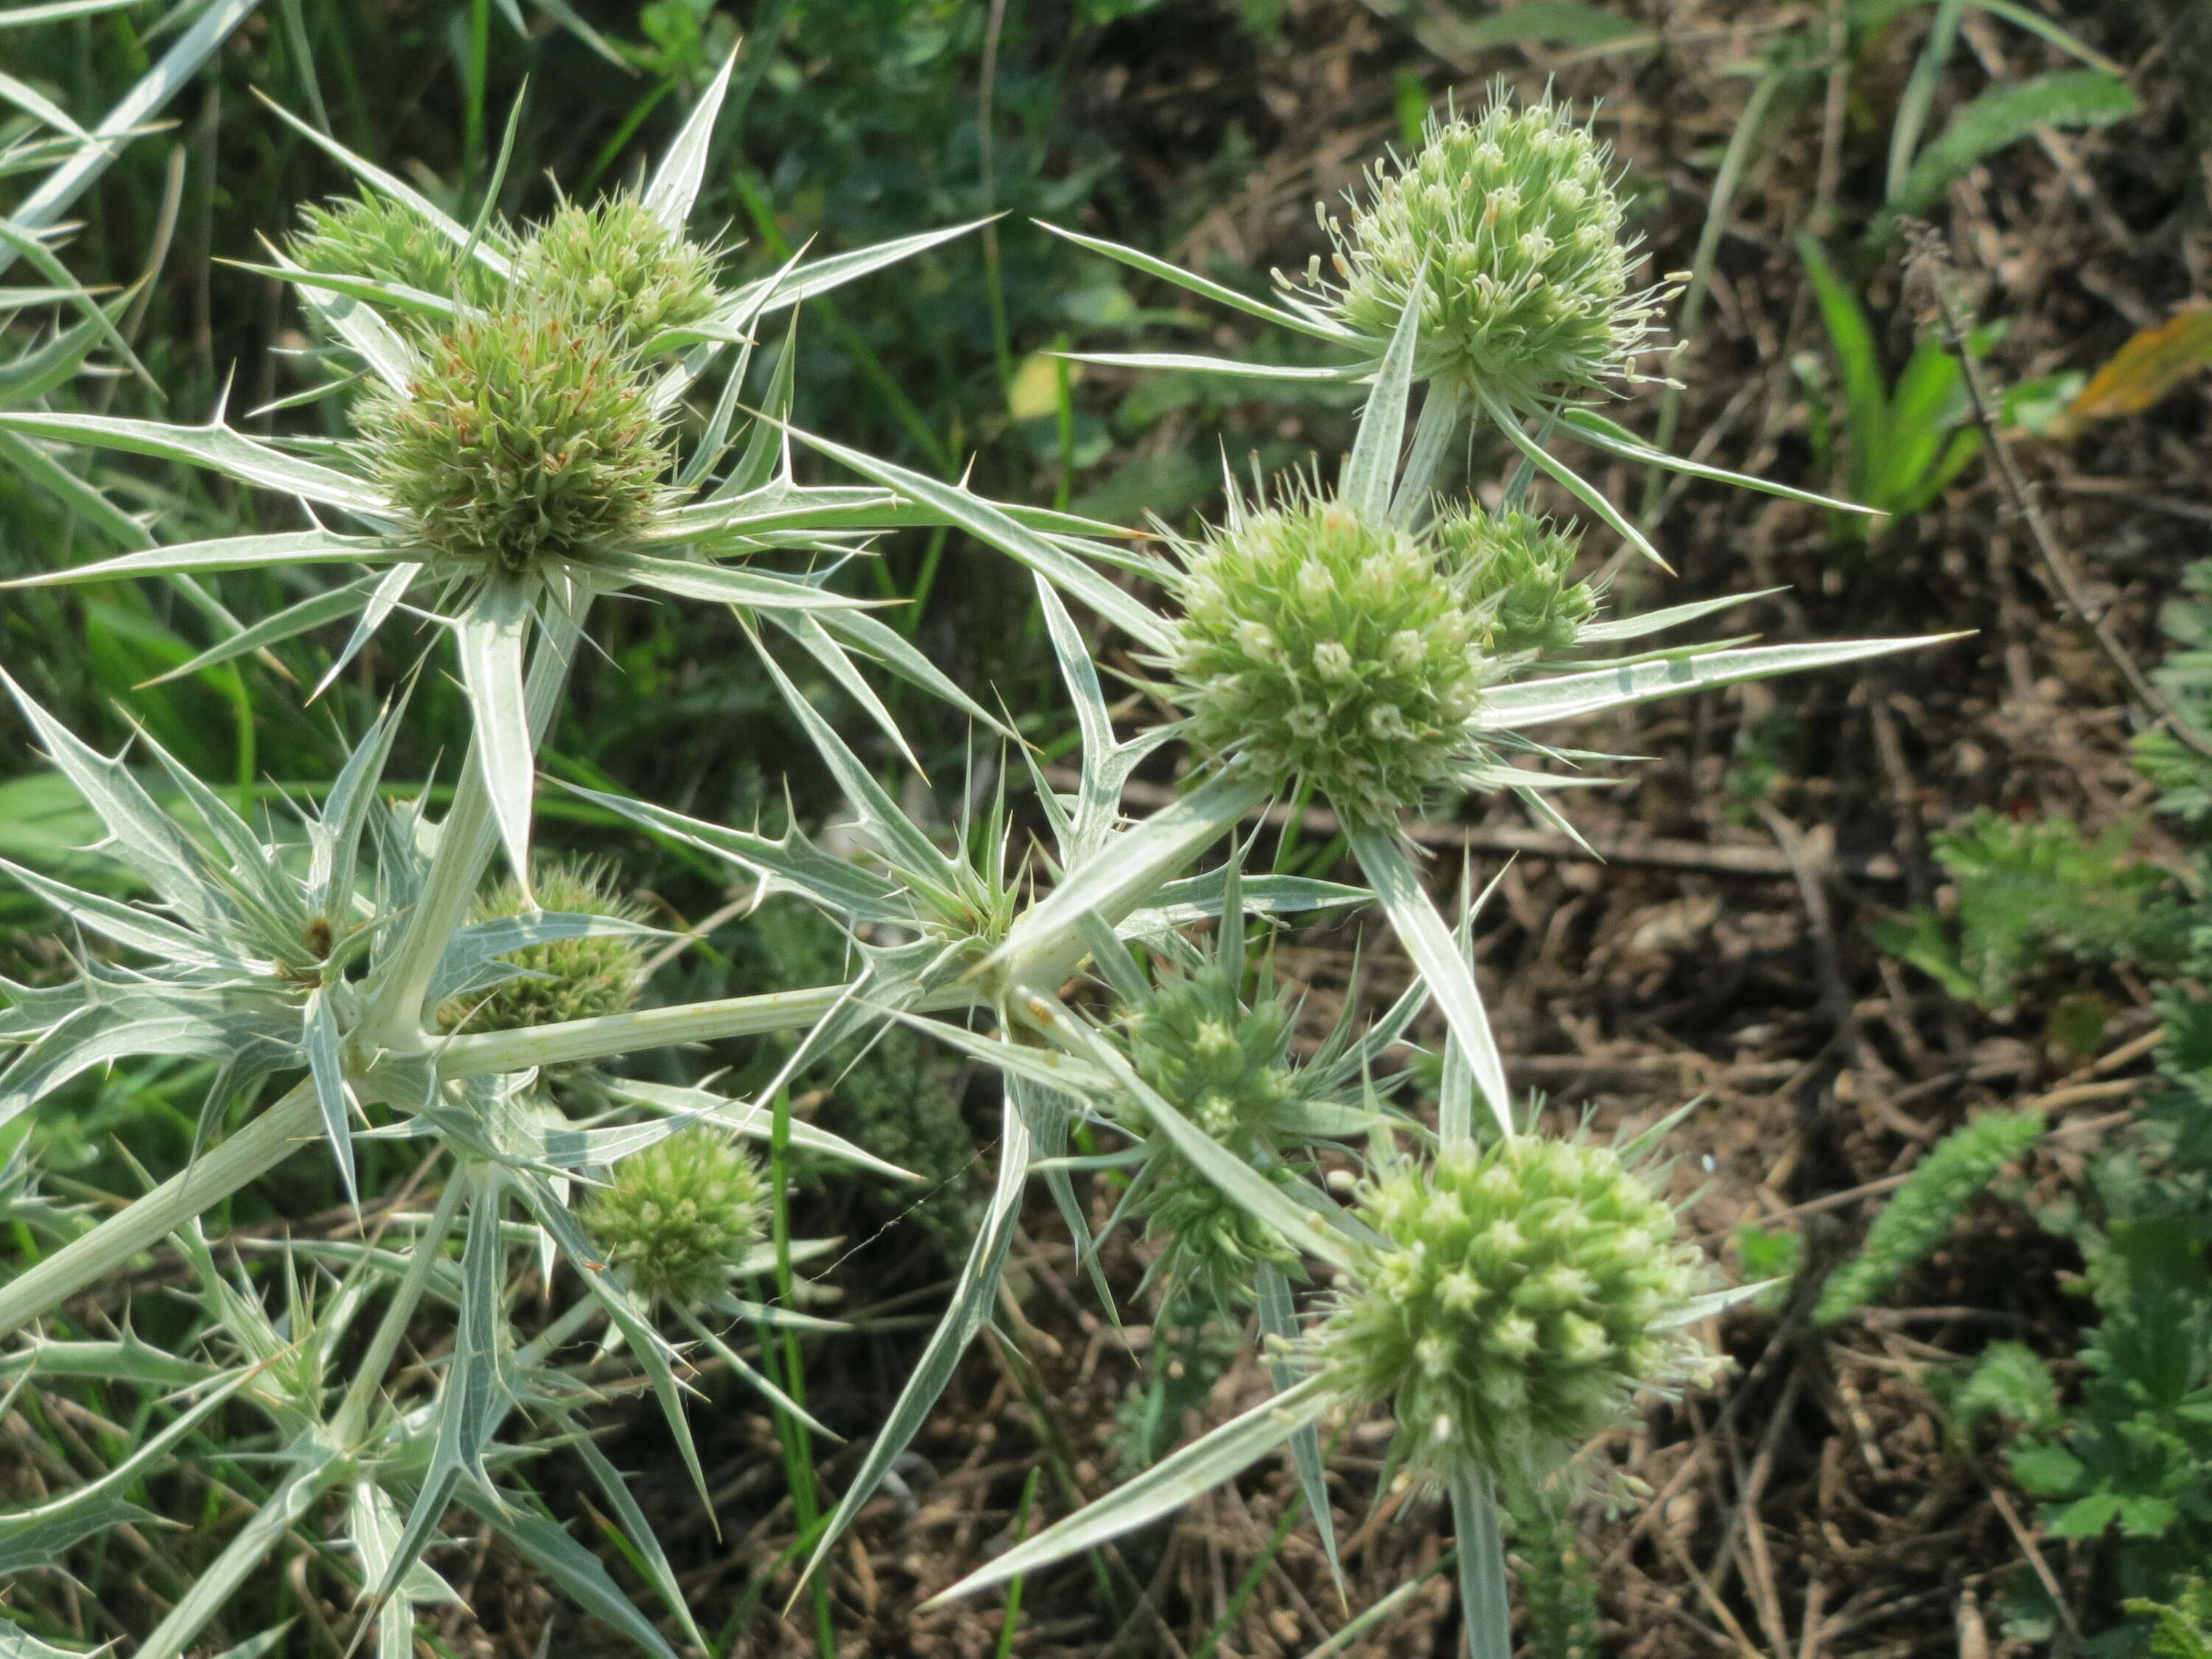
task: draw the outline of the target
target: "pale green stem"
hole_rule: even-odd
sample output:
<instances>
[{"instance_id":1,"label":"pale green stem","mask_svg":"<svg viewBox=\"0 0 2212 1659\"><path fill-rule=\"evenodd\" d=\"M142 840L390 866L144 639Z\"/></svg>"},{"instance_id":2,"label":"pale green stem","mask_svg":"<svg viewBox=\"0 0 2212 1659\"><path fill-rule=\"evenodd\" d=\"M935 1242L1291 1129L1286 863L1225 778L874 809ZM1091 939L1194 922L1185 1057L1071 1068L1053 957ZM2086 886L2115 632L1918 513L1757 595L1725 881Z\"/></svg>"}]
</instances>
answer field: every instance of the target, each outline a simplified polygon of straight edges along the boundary
<instances>
[{"instance_id":1,"label":"pale green stem","mask_svg":"<svg viewBox=\"0 0 2212 1659\"><path fill-rule=\"evenodd\" d=\"M375 1393L389 1369L435 1266L443 1257L443 1245L467 1193L467 1182L449 1178L425 1230L413 1241L407 1272L398 1286L332 1422L333 1435L340 1444L349 1444L361 1433Z\"/></svg>"},{"instance_id":2,"label":"pale green stem","mask_svg":"<svg viewBox=\"0 0 2212 1659\"><path fill-rule=\"evenodd\" d=\"M605 1310L596 1297L586 1295L571 1305L556 1321L528 1343L515 1351L514 1360L517 1370L527 1370L543 1363L545 1357L563 1346Z\"/></svg>"},{"instance_id":3,"label":"pale green stem","mask_svg":"<svg viewBox=\"0 0 2212 1659\"><path fill-rule=\"evenodd\" d=\"M1086 954L1081 924L1090 915L1111 927L1139 908L1164 884L1178 877L1205 848L1269 799L1270 787L1239 770L1223 773L1106 843L1097 854L1070 868L1054 891L1021 916L986 965L1001 969L1005 984L1058 987Z\"/></svg>"},{"instance_id":4,"label":"pale green stem","mask_svg":"<svg viewBox=\"0 0 2212 1659\"><path fill-rule=\"evenodd\" d=\"M479 742L472 736L451 807L441 824L426 881L379 992L356 1037L363 1048L400 1053L420 1053L426 1045L422 1006L453 935L466 922L486 869L498 844L497 826L479 760ZM549 604L528 672L525 698L533 744L542 741L565 687L590 600L586 592L570 607Z\"/></svg>"},{"instance_id":5,"label":"pale green stem","mask_svg":"<svg viewBox=\"0 0 2212 1659\"><path fill-rule=\"evenodd\" d=\"M301 1147L322 1140L321 1117L312 1082L305 1079L242 1129L118 1213L0 1288L0 1338L114 1271L196 1216L249 1183Z\"/></svg>"},{"instance_id":6,"label":"pale green stem","mask_svg":"<svg viewBox=\"0 0 2212 1659\"><path fill-rule=\"evenodd\" d=\"M836 1008L853 988L841 985L686 1004L502 1031L453 1036L434 1045L435 1062L440 1077L448 1079L576 1063L640 1050L811 1026ZM918 1001L910 1012L931 1012L972 1006L980 1000L967 987L955 985Z\"/></svg>"}]
</instances>

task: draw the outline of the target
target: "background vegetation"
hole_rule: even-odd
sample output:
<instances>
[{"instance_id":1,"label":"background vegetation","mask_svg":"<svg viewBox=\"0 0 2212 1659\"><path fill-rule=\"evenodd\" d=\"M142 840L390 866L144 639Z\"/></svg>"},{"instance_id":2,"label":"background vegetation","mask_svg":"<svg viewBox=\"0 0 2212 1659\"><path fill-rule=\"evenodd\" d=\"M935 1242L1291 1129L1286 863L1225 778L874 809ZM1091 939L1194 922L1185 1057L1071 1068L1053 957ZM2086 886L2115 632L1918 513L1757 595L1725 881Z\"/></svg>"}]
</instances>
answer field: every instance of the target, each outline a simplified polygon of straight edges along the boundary
<instances>
[{"instance_id":1,"label":"background vegetation","mask_svg":"<svg viewBox=\"0 0 2212 1659\"><path fill-rule=\"evenodd\" d=\"M1785 1280L1725 1337L1739 1364L1718 1391L1656 1411L1614 1450L1650 1504L1517 1540L1535 1651L1632 1655L2203 1651L2194 1571L2212 1556L2212 1014L2205 1012L2203 827L2212 814L2203 378L2212 36L2199 0L266 0L76 208L70 269L88 284L155 279L122 309L145 375L80 386L88 404L185 419L270 406L302 386L277 285L228 262L337 189L333 167L258 100L265 94L447 202L472 198L526 89L502 207L523 217L633 175L743 31L744 59L698 218L724 224L747 275L818 250L1004 211L993 231L948 246L807 309L799 420L993 492L1135 524L1217 505L1221 458L1273 471L1342 446L1355 402L1338 388L1263 401L1235 382L1088 368L1049 355L1151 339L1248 355L1283 350L1104 261L1071 258L1030 215L1162 252L1255 289L1323 246L1308 204L1492 75L1602 104L1657 271L1687 270L1677 323L1697 371L1613 411L1721 465L1832 489L1892 515L1873 528L1621 466L1602 482L1678 557L1685 598L1779 590L1729 615L1734 630L1796 638L1977 629L1975 640L1843 681L1736 688L1623 718L1606 738L1656 757L1577 819L1610 867L1503 805L1423 827L1445 886L1517 854L1478 941L1516 1081L1547 1091L1561 1111L1646 1122L1692 1095L1681 1192L1715 1249L1741 1274ZM1308 1653L1346 1621L1324 1601L1287 1470L1257 1474L1125 1546L1104 1580L1072 1567L1025 1587L1019 1604L910 1611L1035 1511L1058 1513L1182 1437L1247 1381L1218 1331L1103 1324L1063 1249L1018 1246L1001 1312L832 1576L827 1609L781 1618L795 1513L784 1447L742 1393L698 1418L721 1534L674 1500L660 1532L717 1653ZM149 685L211 642L206 617L164 586L0 597L0 658L88 738L118 744L136 722L207 775L308 789L330 775L405 642L304 705L341 639L320 637ZM728 822L784 809L765 781L794 770L799 818L822 817L831 795L776 701L705 610L615 605L550 750L578 781ZM819 1076L823 1121L924 1173L920 1200L827 1183L805 1229L844 1238L846 1311L931 1313L958 1237L976 1132L993 1121L959 1066L898 1036ZM184 1066L86 1080L29 1131L44 1195L0 1179L18 1260L182 1162L198 1081ZM894 542L877 568L893 616L963 685L997 685L1048 757L1066 734L1026 592L955 536ZM620 848L639 904L697 934L657 994L736 995L836 945L795 908L748 915L714 868L566 809L553 837L584 853ZM179 20L156 3L0 31L0 70L88 119L143 75ZM21 1582L0 1607L54 1640L132 1630L192 1574L187 1531L118 1533L73 1584ZM11 1505L103 1466L125 1427L99 1389L24 1390L0 1424L0 1497ZM453 1652L531 1653L616 1642L489 1548L445 1565L476 1615L447 1621ZM11 711L0 726L0 854L46 869L93 836ZM1393 1526L1419 1500L1346 1485L1337 1494L1353 1613L1435 1564L1434 1528ZM809 1405L861 1438L905 1371L896 1328L804 1356ZM101 482L167 535L252 529L253 505L194 474L103 462ZM105 549L99 524L0 467L0 575ZM349 1236L356 1224L325 1166L303 1160L232 1205L244 1237ZM1403 981L1385 939L1302 934L1285 957L1323 1034L1345 1000ZM1339 1650L1445 1653L1457 1638L1444 1576L1432 1577ZM215 1518L261 1477L210 1436L198 1474L141 1496L175 1519ZM0 974L36 983L66 946L27 898L0 896ZM79 1326L176 1318L175 1261L85 1297ZM467 727L459 695L425 683L396 769L458 755ZM605 1447L627 1469L673 1465L655 1416L617 1406ZM928 703L899 707L933 775L959 775L965 734ZM221 597L242 616L297 598L277 575L226 577ZM1336 825L1310 813L1280 856L1328 873ZM774 1069L761 1045L723 1044L740 1080ZM597 1538L589 1495L564 1493L580 1539Z\"/></svg>"}]
</instances>

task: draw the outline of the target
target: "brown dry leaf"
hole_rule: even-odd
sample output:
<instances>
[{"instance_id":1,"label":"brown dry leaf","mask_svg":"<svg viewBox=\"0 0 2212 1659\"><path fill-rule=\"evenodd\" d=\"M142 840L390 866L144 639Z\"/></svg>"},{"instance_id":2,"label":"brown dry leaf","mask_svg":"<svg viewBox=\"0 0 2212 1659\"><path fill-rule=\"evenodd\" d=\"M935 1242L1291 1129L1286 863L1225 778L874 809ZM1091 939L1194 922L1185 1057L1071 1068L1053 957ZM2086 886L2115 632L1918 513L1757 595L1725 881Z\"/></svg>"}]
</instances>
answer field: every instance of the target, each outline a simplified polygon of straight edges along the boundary
<instances>
[{"instance_id":1,"label":"brown dry leaf","mask_svg":"<svg viewBox=\"0 0 2212 1659\"><path fill-rule=\"evenodd\" d=\"M2165 322L2136 333L2096 374L2067 408L2067 424L2073 428L2088 421L2139 412L2151 406L2198 369L2212 362L2212 301L2197 301Z\"/></svg>"}]
</instances>

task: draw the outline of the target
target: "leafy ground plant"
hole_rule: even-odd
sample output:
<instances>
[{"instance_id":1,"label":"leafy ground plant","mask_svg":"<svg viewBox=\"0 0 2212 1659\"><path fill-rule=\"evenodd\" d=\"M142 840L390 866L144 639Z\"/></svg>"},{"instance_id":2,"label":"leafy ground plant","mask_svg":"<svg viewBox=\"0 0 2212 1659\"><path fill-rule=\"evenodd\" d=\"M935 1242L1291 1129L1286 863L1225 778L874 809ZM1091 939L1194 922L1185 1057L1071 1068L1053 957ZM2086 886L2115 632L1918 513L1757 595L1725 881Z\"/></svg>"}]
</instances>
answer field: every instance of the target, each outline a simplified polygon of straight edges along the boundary
<instances>
[{"instance_id":1,"label":"leafy ground plant","mask_svg":"<svg viewBox=\"0 0 2212 1659\"><path fill-rule=\"evenodd\" d=\"M348 1589L352 1639L404 1655L420 1610L448 1599L437 1575L459 1517L473 1516L537 1564L587 1611L656 1654L704 1644L642 1511L582 1428L611 1387L655 1398L704 1502L685 1371L702 1354L751 1383L775 1415L805 1487L803 1589L920 1428L994 1301L1026 1182L1041 1176L1086 1257L1096 1252L1074 1181L1116 1171L1177 1293L1236 1304L1249 1296L1268 1344L1273 1396L944 1591L951 1596L1033 1571L1149 1520L1286 1443L1333 1552L1322 1495L1322 1419L1387 1407L1397 1423L1395 1457L1449 1493L1472 1651L1509 1653L1505 1509L1537 1507L1589 1437L1620 1422L1641 1391L1679 1388L1710 1373L1693 1332L1741 1294L1712 1283L1658 1189L1666 1123L1616 1146L1536 1129L1505 1073L1471 964L1472 905L1448 916L1427 890L1401 823L1434 798L1510 789L1554 822L1546 795L1597 757L1550 748L1537 732L1602 710L1793 670L1841 665L1914 641L1690 648L1613 655L1732 600L1601 620L1574 539L1527 509L1528 489L1547 477L1630 545L1657 556L1588 480L1550 453L1567 435L1617 458L1733 477L1651 450L1585 405L1633 374L1660 296L1632 288L1622 210L1601 149L1563 106L1504 96L1432 125L1419 149L1383 164L1349 216L1341 285L1296 286L1261 305L1127 248L1096 251L1325 340L1367 404L1348 455L1288 488L1237 499L1222 523L1163 552L1080 520L988 498L795 427L787 349L757 393L748 382L762 325L960 229L849 253L724 291L714 251L686 230L735 58L638 191L507 224L487 205L469 222L304 127L362 191L314 212L265 272L291 285L313 329L340 435L252 438L218 417L189 427L43 408L0 415L19 444L91 446L189 464L296 503L309 527L161 545L38 579L49 583L324 565L366 568L240 630L216 653L242 653L312 628L350 624L343 660L404 608L451 636L472 736L444 812L381 783L392 734L410 717L405 679L319 804L257 817L148 742L158 793L18 695L49 755L147 895L118 898L32 872L22 878L84 941L64 983L9 987L0 1115L32 1110L65 1079L131 1057L185 1055L213 1063L197 1156L0 1285L8 1387L98 1377L149 1392L147 1429L106 1476L0 1520L0 1552L25 1571L64 1571L69 1550L136 1518L127 1490L220 1412L265 1477L208 1565L135 1650L159 1659L190 1652L282 1555ZM847 977L753 995L647 1008L635 951L650 932L603 884L534 859L536 757L599 599L618 593L726 606L736 658L776 690L847 799L841 835L721 825L608 791L575 791L594 806L816 908L850 941ZM788 1156L798 1150L876 1176L884 1160L793 1116L789 1080L846 1042L898 1024L982 1062L1004 1079L996 1175L948 1307L879 1431L825 1516L813 1503L808 1437L823 1431L773 1354L806 1311L796 1268L823 1248L787 1230ZM1024 755L1036 816L1003 787L936 814L896 793L799 690L777 653L796 649L852 699L903 760L898 726L872 685L877 671L900 675L996 732L986 710L832 580L878 531L957 529L1014 560L1030 581L1080 730L1071 793ZM1297 1066L1271 962L1247 948L1277 917L1379 905L1421 975L1403 1000ZM347 1182L368 1236L276 1249L273 1272L236 1274L202 1217L304 1147L319 1146ZM173 1237L193 1272L198 1317L159 1346L131 1328L76 1340L41 1331L75 1294ZM1345 823L1368 890L1243 869L1240 826L1278 800L1317 793ZM657 1624L548 1516L528 1472L544 1456L579 1457L655 1595ZM719 1037L798 1033L780 1071L747 1099L623 1074L622 1056ZM1478 422L1508 439L1523 467L1501 511L1438 497L1439 459ZM1433 1128L1392 1107L1382 1065L1425 1003L1442 1016L1442 1109ZM1137 653L1164 720L1119 729L1069 599ZM1124 802L1136 768L1180 765L1188 787L1168 806L1134 815ZM365 1155L396 1142L418 1157L392 1192L362 1190ZM1356 1166L1352 1205L1319 1178L1323 1156ZM860 484L799 481L806 450ZM1301 1302L1297 1282L1317 1264L1334 1278Z\"/></svg>"}]
</instances>

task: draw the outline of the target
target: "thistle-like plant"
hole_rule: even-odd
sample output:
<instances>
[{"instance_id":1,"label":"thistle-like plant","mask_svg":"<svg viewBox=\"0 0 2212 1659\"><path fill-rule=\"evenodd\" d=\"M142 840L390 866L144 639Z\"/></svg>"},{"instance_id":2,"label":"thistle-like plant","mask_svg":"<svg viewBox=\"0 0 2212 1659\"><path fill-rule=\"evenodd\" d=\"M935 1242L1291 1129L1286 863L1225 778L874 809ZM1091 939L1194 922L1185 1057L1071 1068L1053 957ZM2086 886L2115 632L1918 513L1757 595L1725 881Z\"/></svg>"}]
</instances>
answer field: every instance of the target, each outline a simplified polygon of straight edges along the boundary
<instances>
[{"instance_id":1,"label":"thistle-like plant","mask_svg":"<svg viewBox=\"0 0 2212 1659\"><path fill-rule=\"evenodd\" d=\"M344 523L139 550L56 574L64 581L350 562L370 573L236 631L195 667L352 617L341 665L403 605L453 634L474 732L447 814L380 799L378 781L403 704L376 721L317 809L258 824L151 746L159 789L24 708L153 896L127 902L22 877L104 946L69 987L9 989L0 1113L21 1111L110 1057L186 1053L219 1068L209 1108L243 1105L242 1127L0 1288L0 1333L13 1333L147 1247L178 1235L206 1291L208 1384L265 1407L283 1452L282 1481L141 1651L173 1659L298 1528L345 1506L363 1631L398 1659L455 1504L483 1519L649 1652L668 1641L539 1510L516 1471L544 1437L576 1443L685 1638L699 1639L635 1504L577 1427L586 1403L564 1349L595 1332L656 1398L702 1494L681 1371L705 1356L767 1396L791 1437L821 1426L740 1351L738 1327L829 1328L750 1289L824 1246L758 1231L793 1150L901 1174L792 1114L787 1082L833 1048L900 1021L1004 1074L996 1180L940 1324L811 1546L813 1573L916 1434L993 1307L1029 1176L1041 1173L1101 1296L1111 1295L1074 1182L1085 1169L1121 1170L1171 1279L1222 1297L1245 1281L1269 1340L1275 1396L954 1587L963 1594L1139 1524L1287 1442L1333 1562L1318 1419L1384 1404L1452 1498L1470 1638L1481 1659L1509 1653L1496 1483L1522 1491L1651 1388L1694 1371L1682 1326L1721 1305L1629 1152L1539 1138L1514 1104L1470 963L1471 902L1452 925L1423 888L1401 819L1466 791L1510 789L1552 817L1542 727L1647 700L1900 649L1903 640L1601 655L1734 599L1601 621L1570 528L1437 495L1437 464L1466 418L1481 418L1632 545L1650 544L1546 446L1558 431L1635 460L1666 460L1574 403L1623 378L1652 320L1597 149L1551 104L1440 123L1342 226L1343 284L1261 305L1110 244L1079 241L1343 348L1328 376L1371 384L1355 442L1334 479L1233 500L1221 525L1164 553L1111 544L1081 520L1001 503L791 428L793 350L742 426L754 331L764 318L957 233L933 233L726 285L714 250L686 237L726 65L642 189L512 226L486 207L470 225L312 131L366 185L270 256L311 314L347 435L303 441L68 412L0 414L0 445L79 441L205 465ZM850 969L837 982L668 1006L641 992L638 921L532 859L533 764L599 596L623 590L723 605L850 807L849 852L805 833L718 825L602 790L592 802L810 903L846 931ZM1063 793L1024 751L1040 836L1030 853L1006 786L950 810L908 810L760 646L771 628L809 655L910 757L862 665L886 667L994 727L977 702L830 580L873 532L912 525L958 527L1026 568L1082 739L1075 787ZM326 1283L277 1318L214 1269L193 1218L318 1138L351 1178L368 1137L424 1143L428 1209L390 1216L406 1238L294 1247ZM1248 934L1284 915L1379 902L1418 973L1400 1001L1291 1064L1289 1014L1246 957ZM1370 890L1200 863L1253 815L1310 790L1336 809ZM754 1100L622 1076L632 1051L775 1031L804 1035ZM1383 1057L1431 1001L1443 1017L1443 1080L1434 1134L1383 1099ZM1171 716L1121 732L1066 595L1127 638ZM1132 773L1181 744L1191 787L1149 817L1127 810ZM74 1543L112 1520L90 1485L74 1534L39 1515L0 1516L0 1536ZM799 483L791 437L865 478L865 488ZM1352 1207L1316 1177L1324 1147L1368 1176ZM336 1334L380 1308L359 1362L335 1374ZM422 1323L449 1338L441 1365L402 1361ZM1310 1263L1341 1281L1301 1310L1295 1282ZM167 1428L130 1454L132 1477L172 1455ZM34 1372L58 1346L32 1339L9 1365ZM487 866L503 843L512 884L486 895ZM1078 1123L1109 1150L1070 1156Z\"/></svg>"}]
</instances>

